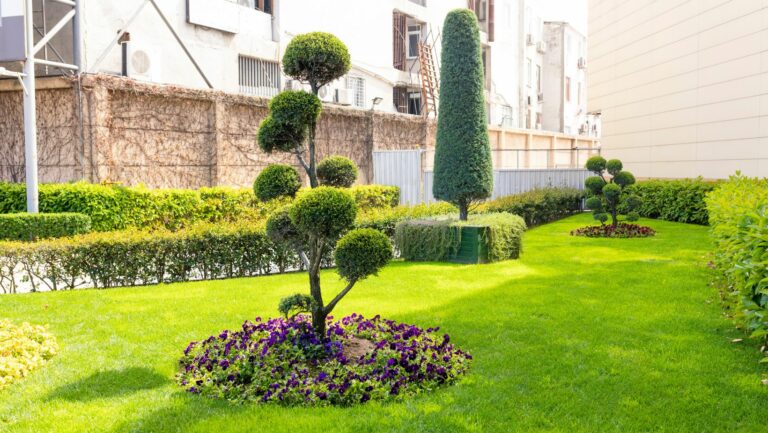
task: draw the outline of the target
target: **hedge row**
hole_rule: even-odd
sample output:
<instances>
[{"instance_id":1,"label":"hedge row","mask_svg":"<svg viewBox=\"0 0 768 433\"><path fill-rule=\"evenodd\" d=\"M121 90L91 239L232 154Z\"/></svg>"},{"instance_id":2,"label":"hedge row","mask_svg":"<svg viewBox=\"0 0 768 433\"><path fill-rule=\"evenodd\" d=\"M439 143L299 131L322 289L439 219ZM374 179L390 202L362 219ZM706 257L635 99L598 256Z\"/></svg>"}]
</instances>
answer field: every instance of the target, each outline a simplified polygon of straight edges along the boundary
<instances>
[{"instance_id":1,"label":"hedge row","mask_svg":"<svg viewBox=\"0 0 768 433\"><path fill-rule=\"evenodd\" d=\"M24 277L35 290L64 290L91 285L101 288L187 281L197 279L211 279L252 276L297 269L301 265L295 253L284 247L275 245L267 238L262 222L240 221L231 223L201 223L174 231L163 228L151 230L133 229L119 232L95 233L69 238L39 241L34 243L0 242L0 291L15 292ZM397 222L440 215L456 215L456 208L445 202L430 205L362 208L356 223L357 228L375 228L394 238ZM543 221L555 214L566 215L572 211L571 207L553 213L550 208L530 205L531 209L547 209L546 213L540 215L534 212L529 217L535 221ZM558 189L549 189L540 194L557 196L561 193ZM371 196L381 197L378 191Z\"/></svg>"},{"instance_id":2,"label":"hedge row","mask_svg":"<svg viewBox=\"0 0 768 433\"><path fill-rule=\"evenodd\" d=\"M34 241L39 239L56 238L88 233L91 229L91 218L85 215L74 213L41 214L15 213L13 214L0 214L0 240L25 241Z\"/></svg>"},{"instance_id":3,"label":"hedge row","mask_svg":"<svg viewBox=\"0 0 768 433\"><path fill-rule=\"evenodd\" d=\"M208 224L173 232L167 230L96 233L70 238L40 241L35 243L0 243L0 286L6 292L14 293L19 285L19 270L32 286L33 290L65 290L85 286L103 288L187 281L197 279L213 279L254 276L284 271L299 264L295 254L275 246L265 235L263 227L249 224L231 224L213 225Z\"/></svg>"},{"instance_id":4,"label":"hedge row","mask_svg":"<svg viewBox=\"0 0 768 433\"><path fill-rule=\"evenodd\" d=\"M686 223L706 225L709 219L705 199L708 193L714 190L717 184L713 182L707 182L700 179L664 180L643 181L629 187L629 191L640 197L642 204L636 211L643 217Z\"/></svg>"},{"instance_id":5,"label":"hedge row","mask_svg":"<svg viewBox=\"0 0 768 433\"><path fill-rule=\"evenodd\" d=\"M252 189L219 187L195 190L173 189L152 190L142 187L126 187L118 185L92 184L80 182L69 184L48 184L40 186L40 211L46 213L74 212L87 215L91 218L93 230L102 232L135 228L165 228L171 230L178 230L200 222L233 222L241 220L260 220L282 203L261 203L256 199ZM371 186L360 186L350 189L362 206L390 206L399 202L399 190L395 187ZM0 214L22 212L26 209L25 184L0 183Z\"/></svg>"},{"instance_id":6,"label":"hedge row","mask_svg":"<svg viewBox=\"0 0 768 433\"><path fill-rule=\"evenodd\" d=\"M523 193L504 197L484 203L479 207L478 212L506 212L521 216L529 227L543 224L564 218L582 210L582 201L585 195L582 191L572 188L540 188Z\"/></svg>"},{"instance_id":7,"label":"hedge row","mask_svg":"<svg viewBox=\"0 0 768 433\"><path fill-rule=\"evenodd\" d=\"M713 191L707 199L709 218L715 243L715 263L724 284L722 291L726 309L733 310L732 315L738 326L746 330L753 337L767 342L768 330L768 179L755 179L737 175Z\"/></svg>"},{"instance_id":8,"label":"hedge row","mask_svg":"<svg viewBox=\"0 0 768 433\"><path fill-rule=\"evenodd\" d=\"M443 219L423 219L415 221L405 221L398 224L395 233L395 243L402 257L410 261L453 261L459 254L462 243L462 228L466 226L478 226L487 228L482 231L481 240L487 253L487 262L493 262L518 258L522 250L522 236L527 227L524 221L520 216L504 213L490 213L492 214L471 215L467 221L459 221L453 218Z\"/></svg>"}]
</instances>

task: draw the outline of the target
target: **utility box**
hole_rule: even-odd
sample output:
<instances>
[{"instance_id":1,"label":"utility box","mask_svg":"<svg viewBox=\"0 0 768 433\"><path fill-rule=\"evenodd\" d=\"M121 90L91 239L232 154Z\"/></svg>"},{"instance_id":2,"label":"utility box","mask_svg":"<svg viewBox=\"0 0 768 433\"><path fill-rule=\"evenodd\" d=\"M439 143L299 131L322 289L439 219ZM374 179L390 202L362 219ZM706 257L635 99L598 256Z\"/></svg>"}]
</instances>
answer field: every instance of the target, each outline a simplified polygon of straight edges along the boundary
<instances>
[{"instance_id":1,"label":"utility box","mask_svg":"<svg viewBox=\"0 0 768 433\"><path fill-rule=\"evenodd\" d=\"M25 27L24 0L0 0L0 62L13 62L25 60Z\"/></svg>"}]
</instances>

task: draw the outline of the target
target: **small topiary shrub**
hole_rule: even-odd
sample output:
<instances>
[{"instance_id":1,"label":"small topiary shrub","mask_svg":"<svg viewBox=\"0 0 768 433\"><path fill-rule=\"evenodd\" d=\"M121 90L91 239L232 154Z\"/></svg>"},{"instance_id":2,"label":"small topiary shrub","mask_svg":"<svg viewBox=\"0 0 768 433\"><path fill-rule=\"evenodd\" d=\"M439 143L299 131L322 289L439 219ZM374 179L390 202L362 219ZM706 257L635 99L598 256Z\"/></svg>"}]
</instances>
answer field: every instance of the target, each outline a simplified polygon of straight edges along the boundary
<instances>
[{"instance_id":1,"label":"small topiary shrub","mask_svg":"<svg viewBox=\"0 0 768 433\"><path fill-rule=\"evenodd\" d=\"M343 188L349 188L354 184L358 176L358 169L354 162L348 158L340 156L333 156L327 158L320 162L317 169L318 179L321 185Z\"/></svg>"},{"instance_id":2,"label":"small topiary shrub","mask_svg":"<svg viewBox=\"0 0 768 433\"><path fill-rule=\"evenodd\" d=\"M424 329L375 317L370 319L354 314L334 323L329 317L327 333L319 337L306 317L298 316L291 320L273 319L265 322L258 318L253 322L245 322L239 330L224 331L203 341L190 343L181 359L177 382L190 393L242 403L248 402L271 403L288 406L308 406L349 405L375 401L404 401L422 392L456 382L467 370L472 357L452 344L448 335L438 335L439 328Z\"/></svg>"},{"instance_id":3,"label":"small topiary shrub","mask_svg":"<svg viewBox=\"0 0 768 433\"><path fill-rule=\"evenodd\" d=\"M32 371L39 368L58 353L58 346L55 337L49 333L47 328L43 326L33 326L26 322L18 326L7 320L0 320L0 390L12 383L25 377Z\"/></svg>"},{"instance_id":4,"label":"small topiary shrub","mask_svg":"<svg viewBox=\"0 0 768 433\"><path fill-rule=\"evenodd\" d=\"M34 241L40 239L64 237L88 233L91 229L91 219L86 215L75 213L43 213L39 214L16 213L12 214L0 214L0 240L23 241Z\"/></svg>"},{"instance_id":5,"label":"small topiary shrub","mask_svg":"<svg viewBox=\"0 0 768 433\"><path fill-rule=\"evenodd\" d=\"M639 238L655 234L656 232L646 227L641 230L635 230L635 225L629 224L619 227L619 210L626 211L626 221L635 221L640 218L636 210L641 206L641 198L631 193L630 186L636 183L635 176L631 173L623 170L622 161L615 159L607 161L601 156L594 156L587 161L586 168L596 175L586 179L585 184L588 194L585 207L592 210L594 218L603 225L611 218L611 229L589 227L573 231L571 235L587 235L591 237L602 235L606 237L632 237L635 233Z\"/></svg>"},{"instance_id":6,"label":"small topiary shrub","mask_svg":"<svg viewBox=\"0 0 768 433\"><path fill-rule=\"evenodd\" d=\"M294 197L301 187L301 182L298 172L291 166L279 164L273 164L265 168L256 179L254 183L254 192L257 198L264 202L283 197Z\"/></svg>"}]
</instances>

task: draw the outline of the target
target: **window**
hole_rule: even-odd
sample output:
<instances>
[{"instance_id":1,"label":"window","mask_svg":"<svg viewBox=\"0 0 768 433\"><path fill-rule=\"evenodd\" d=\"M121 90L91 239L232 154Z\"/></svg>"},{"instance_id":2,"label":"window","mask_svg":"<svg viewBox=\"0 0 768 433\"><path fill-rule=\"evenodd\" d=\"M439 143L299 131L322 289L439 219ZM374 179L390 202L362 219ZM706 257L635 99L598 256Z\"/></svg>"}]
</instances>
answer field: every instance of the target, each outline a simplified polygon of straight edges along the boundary
<instances>
[{"instance_id":1,"label":"window","mask_svg":"<svg viewBox=\"0 0 768 433\"><path fill-rule=\"evenodd\" d=\"M265 13L272 14L272 0L228 0L231 2L236 3L240 5L259 10Z\"/></svg>"},{"instance_id":2,"label":"window","mask_svg":"<svg viewBox=\"0 0 768 433\"><path fill-rule=\"evenodd\" d=\"M421 115L422 111L422 107L421 94L420 92L410 92L408 95L409 104L408 102L408 114L417 115Z\"/></svg>"},{"instance_id":3,"label":"window","mask_svg":"<svg viewBox=\"0 0 768 433\"><path fill-rule=\"evenodd\" d=\"M366 86L365 79L361 77L348 76L346 79L346 88L352 92L354 97L353 104L355 107L365 108L366 104Z\"/></svg>"},{"instance_id":4,"label":"window","mask_svg":"<svg viewBox=\"0 0 768 433\"><path fill-rule=\"evenodd\" d=\"M411 59L417 58L419 53L419 44L421 41L421 35L422 29L421 25L408 25L408 58Z\"/></svg>"},{"instance_id":5,"label":"window","mask_svg":"<svg viewBox=\"0 0 768 433\"><path fill-rule=\"evenodd\" d=\"M542 93L542 70L540 65L536 65L536 81L537 79L536 85L537 93Z\"/></svg>"},{"instance_id":6,"label":"window","mask_svg":"<svg viewBox=\"0 0 768 433\"><path fill-rule=\"evenodd\" d=\"M281 69L279 63L250 57L239 56L239 80L240 92L246 94L264 97L270 97L274 96L280 91Z\"/></svg>"},{"instance_id":7,"label":"window","mask_svg":"<svg viewBox=\"0 0 768 433\"><path fill-rule=\"evenodd\" d=\"M569 102L571 101L571 78L566 76L565 81L565 93L566 101Z\"/></svg>"}]
</instances>

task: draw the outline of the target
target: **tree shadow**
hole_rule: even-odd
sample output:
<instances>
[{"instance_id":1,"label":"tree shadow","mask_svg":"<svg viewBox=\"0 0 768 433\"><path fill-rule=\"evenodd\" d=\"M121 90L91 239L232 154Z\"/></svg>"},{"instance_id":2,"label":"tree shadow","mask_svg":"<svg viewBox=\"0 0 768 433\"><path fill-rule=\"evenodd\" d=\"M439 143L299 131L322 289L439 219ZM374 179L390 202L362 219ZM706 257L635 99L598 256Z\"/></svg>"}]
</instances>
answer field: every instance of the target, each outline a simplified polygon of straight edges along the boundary
<instances>
[{"instance_id":1,"label":"tree shadow","mask_svg":"<svg viewBox=\"0 0 768 433\"><path fill-rule=\"evenodd\" d=\"M47 396L47 400L62 399L72 401L85 401L122 396L144 390L154 389L169 384L169 379L150 369L141 367L129 367L117 370L100 371L80 380L61 386L53 391Z\"/></svg>"}]
</instances>

